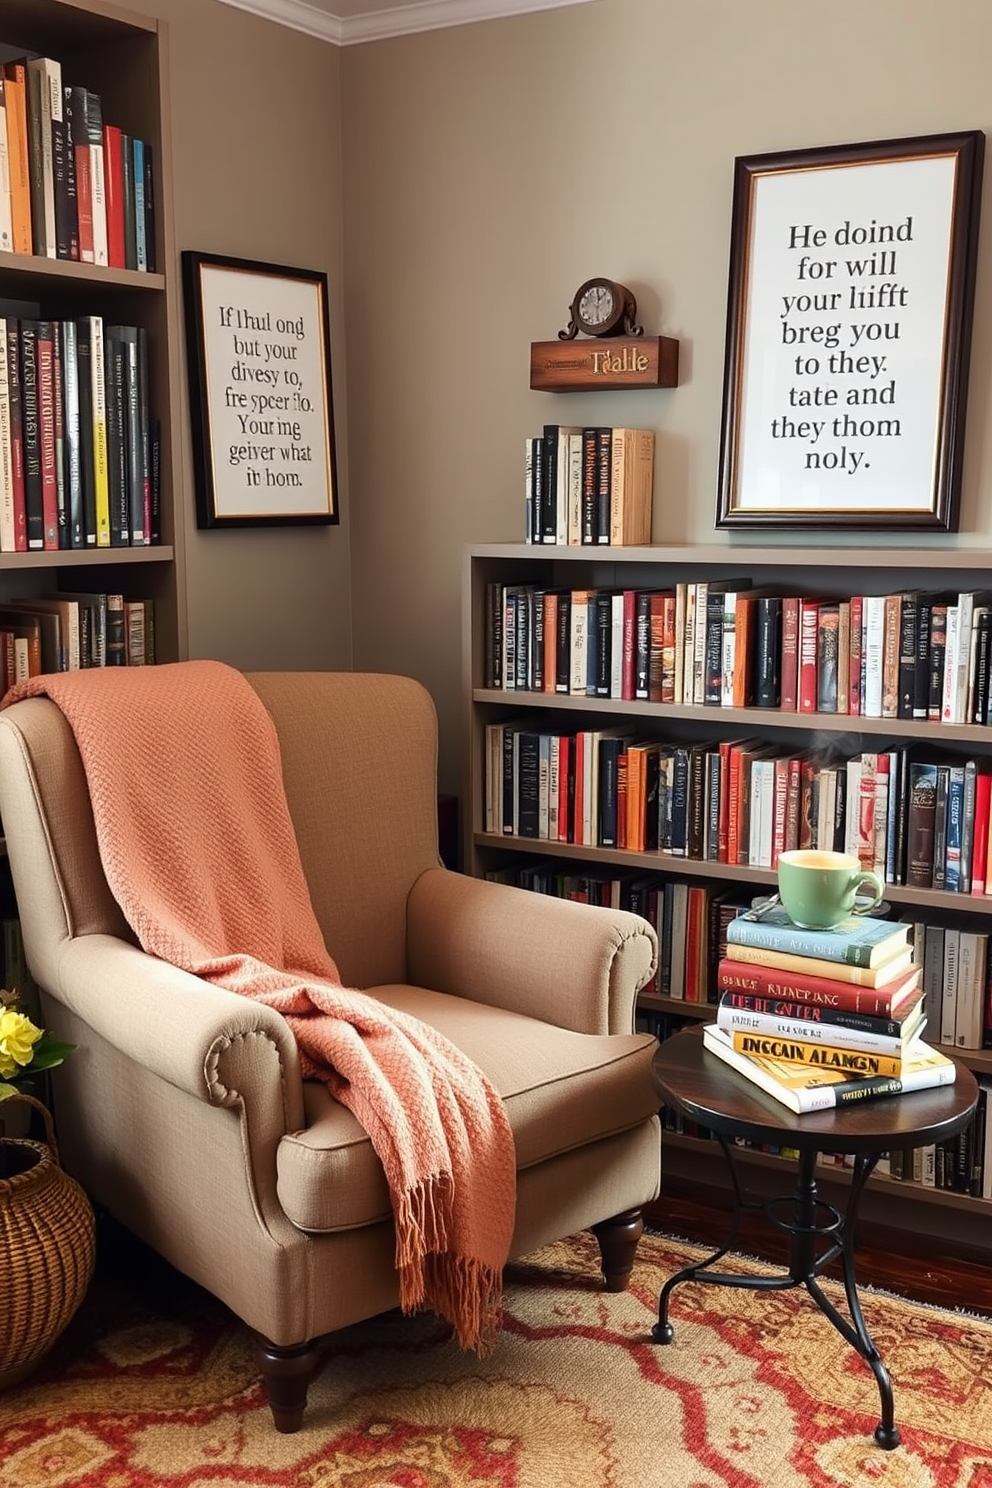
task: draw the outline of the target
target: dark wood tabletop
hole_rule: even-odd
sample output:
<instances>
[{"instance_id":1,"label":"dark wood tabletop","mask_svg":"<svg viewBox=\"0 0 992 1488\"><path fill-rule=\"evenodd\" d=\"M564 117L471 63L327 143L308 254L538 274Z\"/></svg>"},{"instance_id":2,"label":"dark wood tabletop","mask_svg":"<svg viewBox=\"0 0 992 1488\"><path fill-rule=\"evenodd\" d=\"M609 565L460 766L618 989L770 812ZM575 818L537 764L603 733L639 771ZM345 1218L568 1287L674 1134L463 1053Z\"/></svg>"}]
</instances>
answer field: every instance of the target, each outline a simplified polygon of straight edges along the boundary
<instances>
[{"instance_id":1,"label":"dark wood tabletop","mask_svg":"<svg viewBox=\"0 0 992 1488\"><path fill-rule=\"evenodd\" d=\"M661 1044L652 1064L653 1086L662 1102L725 1137L739 1137L782 1144L798 1149L837 1153L866 1154L938 1143L954 1135L966 1125L976 1106L978 1091L973 1073L956 1060L956 1080L951 1085L797 1115L736 1072L704 1048L700 1024L669 1037Z\"/></svg>"}]
</instances>

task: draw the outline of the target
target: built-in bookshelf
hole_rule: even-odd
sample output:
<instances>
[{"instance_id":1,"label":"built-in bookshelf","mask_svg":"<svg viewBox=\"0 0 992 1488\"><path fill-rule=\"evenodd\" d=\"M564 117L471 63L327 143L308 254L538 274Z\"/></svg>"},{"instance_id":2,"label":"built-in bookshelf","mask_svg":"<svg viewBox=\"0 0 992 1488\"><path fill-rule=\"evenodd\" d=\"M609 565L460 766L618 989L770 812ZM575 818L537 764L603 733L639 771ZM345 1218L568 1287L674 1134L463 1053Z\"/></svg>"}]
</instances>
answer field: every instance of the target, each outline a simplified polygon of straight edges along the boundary
<instances>
[{"instance_id":1,"label":"built-in bookshelf","mask_svg":"<svg viewBox=\"0 0 992 1488\"><path fill-rule=\"evenodd\" d=\"M876 847L888 914L911 921L920 942L932 926L986 945L992 926L992 897L984 892L985 864L973 882L971 858L964 883L956 863L954 880L908 871L907 819L898 827L901 859L896 851L897 799L907 800L910 762L923 761L980 775L992 772L992 727L974 722L977 656L970 654L961 707L944 718L900 716L898 703L871 700L869 711L838 711L835 691L829 694L830 711L819 711L792 694L766 692L759 707L753 678L734 700L732 666L720 694L690 693L684 667L662 681L660 657L655 659L654 684L636 682L636 595L705 584L716 593L815 598L830 616L860 597L980 595L992 586L992 551L949 548L856 549L848 547L715 546L590 549L524 543L475 546L465 552L464 668L468 703L464 859L467 872L644 911L651 893L661 929L662 904L696 905L703 948L695 987L682 979L675 996L663 970L639 1000L640 1025L664 1032L668 1020L712 1018L716 986L708 979L721 917L775 884L774 850L743 851L730 861L714 820L711 833L704 818L694 847L624 836L615 823L578 823L575 801L550 832L539 812L549 809L543 798L526 803L523 832L519 815L499 816L505 797L490 789L498 765L495 740L519 732L531 741L592 736L608 742L600 764L645 744L714 758L748 742L770 760L816 760L848 779L848 768L873 771L880 756L895 769ZM508 659L493 631L494 595L508 587L523 592L533 648L533 596L549 593L610 596L615 667L603 669L596 689L595 667L577 663L559 691L546 673L554 653L549 639L535 684L534 657ZM903 1168L901 1177L879 1175L873 1188L923 1206L917 1227L950 1234L962 1214L987 1225L992 1201L913 1181ZM983 1014L981 1036L968 1035L972 1047L940 1043L943 1008L930 1007L927 1038L992 1083L992 1055ZM689 1133L668 1133L668 1151L703 1172L713 1145ZM662 964L687 954L685 919L662 935ZM990 973L987 953L982 993L987 1009ZM744 1155L760 1169L769 1163L765 1154ZM748 631L752 661L759 641ZM836 845L846 845L840 817ZM624 648L624 595L629 616ZM942 980L931 964L933 987Z\"/></svg>"},{"instance_id":2,"label":"built-in bookshelf","mask_svg":"<svg viewBox=\"0 0 992 1488\"><path fill-rule=\"evenodd\" d=\"M178 330L180 324L172 220L167 61L163 22L98 0L4 0L0 8L0 55L4 59L47 57L61 64L63 83L88 90L100 98L104 119L147 146L153 165L147 176L152 193L144 219L149 234L142 267L122 268L41 254L0 251L0 315L12 320L84 323L98 317L104 327L133 327L140 336L147 369L147 407L156 427L157 528L143 541L0 553L0 601L27 600L57 592L110 594L149 604L154 615L155 660L177 660L187 653L183 595L181 515L173 499L174 473L178 468L176 413L179 379Z\"/></svg>"}]
</instances>

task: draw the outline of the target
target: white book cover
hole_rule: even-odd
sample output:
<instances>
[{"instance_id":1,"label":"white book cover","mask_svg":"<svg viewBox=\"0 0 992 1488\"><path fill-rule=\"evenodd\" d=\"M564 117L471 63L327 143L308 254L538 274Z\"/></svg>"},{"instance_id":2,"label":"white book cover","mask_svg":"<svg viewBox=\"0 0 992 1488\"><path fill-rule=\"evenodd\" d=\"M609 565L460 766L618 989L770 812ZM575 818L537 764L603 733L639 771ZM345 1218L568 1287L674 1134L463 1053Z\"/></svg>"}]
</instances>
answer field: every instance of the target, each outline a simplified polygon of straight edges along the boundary
<instances>
[{"instance_id":1,"label":"white book cover","mask_svg":"<svg viewBox=\"0 0 992 1488\"><path fill-rule=\"evenodd\" d=\"M971 645L973 629L973 619L976 595L972 592L963 592L958 595L958 629L956 665L953 686L953 721L957 723L966 722L967 716L968 680L972 650Z\"/></svg>"},{"instance_id":2,"label":"white book cover","mask_svg":"<svg viewBox=\"0 0 992 1488\"><path fill-rule=\"evenodd\" d=\"M959 643L959 611L957 605L948 605L946 620L946 636L942 694L941 721L945 723L953 723L959 721L955 716L956 706L956 684Z\"/></svg>"},{"instance_id":3,"label":"white book cover","mask_svg":"<svg viewBox=\"0 0 992 1488\"><path fill-rule=\"evenodd\" d=\"M836 767L826 765L818 772L817 787L816 824L816 838L815 845L818 849L828 851L833 850L834 837L833 833L836 802Z\"/></svg>"},{"instance_id":4,"label":"white book cover","mask_svg":"<svg viewBox=\"0 0 992 1488\"><path fill-rule=\"evenodd\" d=\"M570 609L570 685L569 690L572 695L584 696L587 692L588 638L588 601L586 591L573 591Z\"/></svg>"},{"instance_id":5,"label":"white book cover","mask_svg":"<svg viewBox=\"0 0 992 1488\"><path fill-rule=\"evenodd\" d=\"M686 620L688 605L688 585L684 582L676 583L675 594L675 644L674 667L674 701L684 703L685 649Z\"/></svg>"},{"instance_id":6,"label":"white book cover","mask_svg":"<svg viewBox=\"0 0 992 1488\"><path fill-rule=\"evenodd\" d=\"M567 438L567 465L568 507L567 540L568 545L581 545L582 537L583 438L582 431L571 431Z\"/></svg>"},{"instance_id":7,"label":"white book cover","mask_svg":"<svg viewBox=\"0 0 992 1488\"><path fill-rule=\"evenodd\" d=\"M109 266L109 258L104 156L102 143L90 143L90 172L94 249L94 260L97 265Z\"/></svg>"},{"instance_id":8,"label":"white book cover","mask_svg":"<svg viewBox=\"0 0 992 1488\"><path fill-rule=\"evenodd\" d=\"M885 611L885 596L863 596L863 654L864 688L861 711L863 717L882 718Z\"/></svg>"},{"instance_id":9,"label":"white book cover","mask_svg":"<svg viewBox=\"0 0 992 1488\"><path fill-rule=\"evenodd\" d=\"M845 852L859 857L861 818L861 778L862 768L860 759L851 759L846 765L847 782L845 804Z\"/></svg>"},{"instance_id":10,"label":"white book cover","mask_svg":"<svg viewBox=\"0 0 992 1488\"><path fill-rule=\"evenodd\" d=\"M617 592L611 595L611 645L610 698L619 700L623 698L624 632L624 596L622 592Z\"/></svg>"},{"instance_id":11,"label":"white book cover","mask_svg":"<svg viewBox=\"0 0 992 1488\"><path fill-rule=\"evenodd\" d=\"M774 831L775 762L772 758L763 761L760 779L760 807L759 820L758 865L770 869L772 862Z\"/></svg>"},{"instance_id":12,"label":"white book cover","mask_svg":"<svg viewBox=\"0 0 992 1488\"><path fill-rule=\"evenodd\" d=\"M686 701L696 705L703 705L705 695L705 660L709 581L700 581L695 586L695 605L693 639L692 694Z\"/></svg>"},{"instance_id":13,"label":"white book cover","mask_svg":"<svg viewBox=\"0 0 992 1488\"><path fill-rule=\"evenodd\" d=\"M722 707L732 707L734 702L734 676L736 660L736 613L737 591L728 591L724 597L723 625L721 655L721 690L720 703Z\"/></svg>"}]
</instances>

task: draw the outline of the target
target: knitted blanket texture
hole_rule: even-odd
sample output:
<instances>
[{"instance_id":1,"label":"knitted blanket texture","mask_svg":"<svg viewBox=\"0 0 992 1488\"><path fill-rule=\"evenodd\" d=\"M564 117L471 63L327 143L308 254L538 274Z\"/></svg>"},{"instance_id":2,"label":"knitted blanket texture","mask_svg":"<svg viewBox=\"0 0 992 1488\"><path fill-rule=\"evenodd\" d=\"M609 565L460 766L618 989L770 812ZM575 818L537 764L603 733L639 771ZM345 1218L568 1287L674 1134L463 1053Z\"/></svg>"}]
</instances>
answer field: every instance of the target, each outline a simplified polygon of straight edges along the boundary
<instances>
[{"instance_id":1,"label":"knitted blanket texture","mask_svg":"<svg viewBox=\"0 0 992 1488\"><path fill-rule=\"evenodd\" d=\"M145 951L203 979L279 1010L295 1035L304 1077L323 1080L366 1130L386 1173L393 1205L400 1304L406 1312L427 1307L451 1321L461 1346L489 1353L499 1325L502 1277L515 1219L515 1160L513 1140L502 1101L481 1071L444 1037L422 1022L342 984L314 916L283 785L278 739L270 716L242 674L220 662L194 661L143 668L97 669L35 677L12 688L2 706L43 693L60 707L74 733L88 782L101 858L111 891Z\"/></svg>"}]
</instances>

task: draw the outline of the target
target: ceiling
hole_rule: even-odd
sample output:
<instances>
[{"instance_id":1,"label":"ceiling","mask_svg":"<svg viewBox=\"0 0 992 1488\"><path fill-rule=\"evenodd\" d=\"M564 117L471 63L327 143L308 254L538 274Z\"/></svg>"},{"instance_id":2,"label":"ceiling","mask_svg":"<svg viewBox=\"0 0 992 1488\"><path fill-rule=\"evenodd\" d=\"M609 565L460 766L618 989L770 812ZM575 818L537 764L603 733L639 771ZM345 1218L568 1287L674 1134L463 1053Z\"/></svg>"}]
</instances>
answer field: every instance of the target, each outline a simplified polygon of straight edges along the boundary
<instances>
[{"instance_id":1,"label":"ceiling","mask_svg":"<svg viewBox=\"0 0 992 1488\"><path fill-rule=\"evenodd\" d=\"M228 4L338 45L346 45L497 18L592 2L588 0L222 0Z\"/></svg>"}]
</instances>

